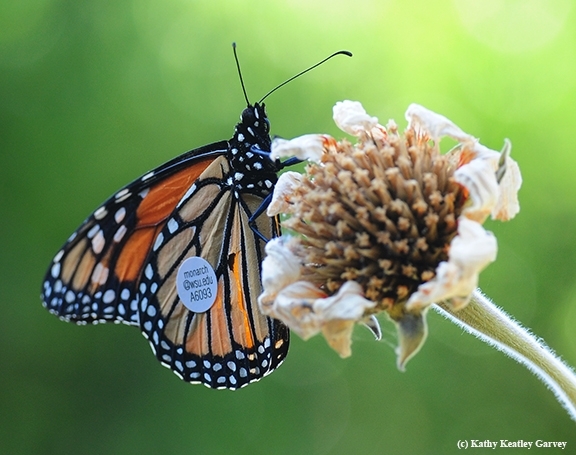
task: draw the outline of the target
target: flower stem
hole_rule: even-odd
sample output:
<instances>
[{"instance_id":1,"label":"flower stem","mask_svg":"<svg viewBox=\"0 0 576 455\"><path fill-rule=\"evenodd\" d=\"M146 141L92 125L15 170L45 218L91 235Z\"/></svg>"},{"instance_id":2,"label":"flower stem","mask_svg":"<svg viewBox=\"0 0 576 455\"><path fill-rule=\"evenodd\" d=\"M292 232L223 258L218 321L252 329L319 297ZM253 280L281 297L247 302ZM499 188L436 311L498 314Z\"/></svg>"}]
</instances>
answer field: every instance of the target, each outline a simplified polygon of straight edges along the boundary
<instances>
[{"instance_id":1,"label":"flower stem","mask_svg":"<svg viewBox=\"0 0 576 455\"><path fill-rule=\"evenodd\" d=\"M576 376L574 370L561 360L544 342L522 326L509 315L495 305L477 289L467 306L460 310L454 311L445 303L440 303L433 306L436 311L462 328L525 366L541 380L554 394L573 420L576 421Z\"/></svg>"}]
</instances>

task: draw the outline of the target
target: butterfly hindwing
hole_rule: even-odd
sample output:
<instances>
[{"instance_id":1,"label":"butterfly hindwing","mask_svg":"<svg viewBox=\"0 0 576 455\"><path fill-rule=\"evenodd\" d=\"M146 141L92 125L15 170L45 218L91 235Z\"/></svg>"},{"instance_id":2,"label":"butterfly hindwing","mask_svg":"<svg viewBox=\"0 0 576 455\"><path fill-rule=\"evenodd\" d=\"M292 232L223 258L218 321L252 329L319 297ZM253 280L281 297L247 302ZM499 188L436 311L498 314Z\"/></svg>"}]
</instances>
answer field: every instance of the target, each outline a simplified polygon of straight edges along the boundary
<instances>
[{"instance_id":1,"label":"butterfly hindwing","mask_svg":"<svg viewBox=\"0 0 576 455\"><path fill-rule=\"evenodd\" d=\"M255 302L260 292L260 266L263 256L264 243L248 225L249 218L264 200L261 196L249 194L240 196L228 182L228 177L232 173L225 158L218 158L204 171L192 189L180 203L158 236L144 274L139 310L141 329L150 342L159 360L186 381L203 383L214 388L239 388L262 377L278 366L286 355L288 346L288 332L284 325L261 314ZM187 259L195 256L204 258L214 269L217 282L216 300L207 312L195 313L185 307L176 291L176 278L179 266ZM270 238L278 234L278 224L275 218L262 217L256 221L260 233Z\"/></svg>"}]
</instances>

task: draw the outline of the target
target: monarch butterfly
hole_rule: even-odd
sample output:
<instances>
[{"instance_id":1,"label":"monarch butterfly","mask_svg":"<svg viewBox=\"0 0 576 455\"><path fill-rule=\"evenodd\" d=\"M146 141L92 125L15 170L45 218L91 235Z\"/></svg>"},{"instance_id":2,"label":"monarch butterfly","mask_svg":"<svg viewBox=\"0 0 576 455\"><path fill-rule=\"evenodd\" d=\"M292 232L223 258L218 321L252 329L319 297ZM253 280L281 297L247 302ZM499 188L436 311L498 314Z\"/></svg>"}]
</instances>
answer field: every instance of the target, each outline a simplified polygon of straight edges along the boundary
<instances>
[{"instance_id":1,"label":"monarch butterfly","mask_svg":"<svg viewBox=\"0 0 576 455\"><path fill-rule=\"evenodd\" d=\"M217 142L186 152L130 183L107 200L83 222L53 259L44 279L41 298L45 307L63 320L79 324L112 322L138 326L148 340L158 360L185 381L219 389L236 389L258 380L278 367L287 355L289 343L289 330L285 325L260 313L255 300L261 291L260 274L265 240L279 235L279 219L262 216L277 179L277 173L286 164L268 159L271 143L269 132L270 126L263 101L269 94L286 83L338 54L352 55L346 51L340 51L277 86L252 106L246 94L234 45L237 68L247 104L230 140ZM208 299L208 308L196 309L194 299ZM194 264L182 273L183 266L191 257Z\"/></svg>"}]
</instances>

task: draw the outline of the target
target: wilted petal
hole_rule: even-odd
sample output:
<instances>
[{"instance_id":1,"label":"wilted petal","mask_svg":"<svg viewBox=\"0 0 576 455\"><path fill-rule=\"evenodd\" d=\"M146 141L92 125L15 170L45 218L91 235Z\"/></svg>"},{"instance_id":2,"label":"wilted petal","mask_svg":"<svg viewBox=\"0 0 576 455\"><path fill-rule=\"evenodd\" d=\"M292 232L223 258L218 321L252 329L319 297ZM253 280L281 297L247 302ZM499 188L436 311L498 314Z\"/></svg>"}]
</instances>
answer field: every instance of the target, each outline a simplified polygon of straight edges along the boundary
<instances>
[{"instance_id":1,"label":"wilted petal","mask_svg":"<svg viewBox=\"0 0 576 455\"><path fill-rule=\"evenodd\" d=\"M325 298L327 295L310 282L302 281L298 281L287 286L277 295L275 300L268 305L261 306L261 310L265 314L283 322L301 337L306 340L320 332L322 326L325 322L321 314L317 313L314 307L314 303L319 299Z\"/></svg>"},{"instance_id":2,"label":"wilted petal","mask_svg":"<svg viewBox=\"0 0 576 455\"><path fill-rule=\"evenodd\" d=\"M364 298L362 288L356 281L346 281L340 288L337 293L329 297L316 301L314 307L316 312L324 315L324 319L328 320L337 319L346 319L358 321L363 318L366 310L374 307L376 303Z\"/></svg>"},{"instance_id":3,"label":"wilted petal","mask_svg":"<svg viewBox=\"0 0 576 455\"><path fill-rule=\"evenodd\" d=\"M478 141L474 137L464 132L450 120L445 117L430 110L420 105L413 103L407 109L405 116L409 123L409 128L413 128L427 134L434 140L438 140L445 136L450 137L462 143L471 144Z\"/></svg>"},{"instance_id":4,"label":"wilted petal","mask_svg":"<svg viewBox=\"0 0 576 455\"><path fill-rule=\"evenodd\" d=\"M356 321L348 320L335 320L329 321L322 327L322 332L329 346L339 354L343 358L349 357L351 354L351 338Z\"/></svg>"},{"instance_id":5,"label":"wilted petal","mask_svg":"<svg viewBox=\"0 0 576 455\"><path fill-rule=\"evenodd\" d=\"M467 155L466 162L457 169L454 174L456 181L466 187L469 191L472 204L463 211L464 216L482 222L490 215L495 219L506 221L514 217L519 211L519 204L517 194L522 182L520 171L517 163L509 156L511 147L510 143L507 139L503 151L499 153L478 143L474 144L474 149L463 152Z\"/></svg>"},{"instance_id":6,"label":"wilted petal","mask_svg":"<svg viewBox=\"0 0 576 455\"><path fill-rule=\"evenodd\" d=\"M464 208L463 215L478 222L484 222L496 205L500 191L497 181L494 166L490 160L482 159L474 159L457 169L454 173L454 179L469 190L471 204Z\"/></svg>"},{"instance_id":7,"label":"wilted petal","mask_svg":"<svg viewBox=\"0 0 576 455\"><path fill-rule=\"evenodd\" d=\"M293 194L295 188L299 186L302 180L302 174L291 171L287 171L280 176L274 188L272 199L267 209L267 215L271 217L281 213L291 213L292 204L287 201L288 197Z\"/></svg>"},{"instance_id":8,"label":"wilted petal","mask_svg":"<svg viewBox=\"0 0 576 455\"><path fill-rule=\"evenodd\" d=\"M347 281L341 287L335 295L322 299L318 299L314 304L314 310L319 316L323 322L322 328L322 332L328 343L341 357L347 357L351 355L351 337L354 325L363 319L365 312L369 309L374 307L376 303L364 298L362 288L359 284L353 281Z\"/></svg>"},{"instance_id":9,"label":"wilted petal","mask_svg":"<svg viewBox=\"0 0 576 455\"><path fill-rule=\"evenodd\" d=\"M274 300L279 292L285 287L299 280L301 275L301 266L299 260L288 247L289 240L284 237L279 237L271 240L265 245L266 256L262 264L262 281L263 293L259 296L258 301L261 307L271 304Z\"/></svg>"},{"instance_id":10,"label":"wilted petal","mask_svg":"<svg viewBox=\"0 0 576 455\"><path fill-rule=\"evenodd\" d=\"M453 306L460 307L466 304L471 293L477 287L479 274L489 263L494 261L496 257L497 247L496 239L492 233L487 231L478 222L461 217L458 222L458 233L454 238L450 246L449 260L441 262L436 270L435 278L419 286L417 291L410 297L406 305L407 310L411 311L424 308L435 302L451 299Z\"/></svg>"},{"instance_id":11,"label":"wilted petal","mask_svg":"<svg viewBox=\"0 0 576 455\"><path fill-rule=\"evenodd\" d=\"M320 162L326 141L334 141L330 136L317 134L308 134L289 140L277 138L272 141L270 157L273 161L284 157L295 157L301 160L310 160L316 162Z\"/></svg>"},{"instance_id":12,"label":"wilted petal","mask_svg":"<svg viewBox=\"0 0 576 455\"><path fill-rule=\"evenodd\" d=\"M354 136L360 136L365 133L370 131L378 126L378 119L368 115L360 102L345 100L346 101L337 102L333 109L333 118L337 126L343 131Z\"/></svg>"},{"instance_id":13,"label":"wilted petal","mask_svg":"<svg viewBox=\"0 0 576 455\"><path fill-rule=\"evenodd\" d=\"M346 282L335 295L328 296L312 283L304 281L297 281L283 288L272 302L267 302L261 297L259 301L262 312L283 322L304 339L308 339L321 331L332 348L338 352L340 356L345 357L350 355L351 336L354 324L363 320L365 312L377 304L362 297L362 288L358 283L351 281Z\"/></svg>"}]
</instances>

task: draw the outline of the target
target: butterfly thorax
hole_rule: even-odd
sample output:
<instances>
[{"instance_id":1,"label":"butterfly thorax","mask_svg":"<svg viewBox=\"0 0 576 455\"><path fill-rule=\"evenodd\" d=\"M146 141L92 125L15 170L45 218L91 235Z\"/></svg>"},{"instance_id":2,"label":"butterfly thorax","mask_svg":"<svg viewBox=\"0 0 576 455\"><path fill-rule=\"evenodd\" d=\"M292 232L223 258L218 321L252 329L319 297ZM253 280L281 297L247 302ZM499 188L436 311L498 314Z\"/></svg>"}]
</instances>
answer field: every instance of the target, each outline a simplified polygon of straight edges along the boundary
<instances>
[{"instance_id":1,"label":"butterfly thorax","mask_svg":"<svg viewBox=\"0 0 576 455\"><path fill-rule=\"evenodd\" d=\"M231 182L238 192L247 192L265 196L271 192L277 180L277 173L279 169L279 163L270 160L269 156L271 144L269 133L270 127L264 104L255 103L254 106L249 105L242 113L240 122L236 125L233 138L229 142L229 161L232 173Z\"/></svg>"}]
</instances>

